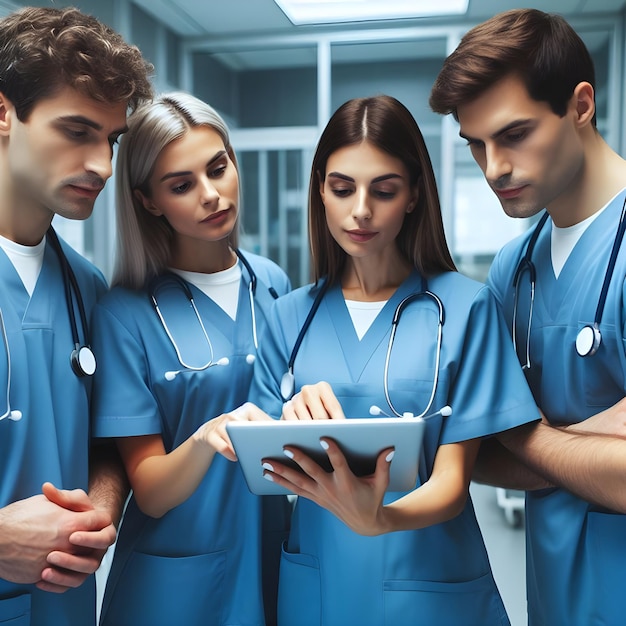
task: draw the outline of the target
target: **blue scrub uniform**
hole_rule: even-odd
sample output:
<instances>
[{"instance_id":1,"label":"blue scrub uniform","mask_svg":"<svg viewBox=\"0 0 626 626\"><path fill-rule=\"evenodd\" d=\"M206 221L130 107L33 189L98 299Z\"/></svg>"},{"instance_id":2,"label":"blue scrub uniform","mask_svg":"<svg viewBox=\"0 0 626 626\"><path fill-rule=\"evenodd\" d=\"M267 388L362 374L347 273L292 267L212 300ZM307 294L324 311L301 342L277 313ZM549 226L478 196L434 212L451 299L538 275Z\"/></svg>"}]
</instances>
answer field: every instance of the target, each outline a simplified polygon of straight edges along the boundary
<instances>
[{"instance_id":1,"label":"blue scrub uniform","mask_svg":"<svg viewBox=\"0 0 626 626\"><path fill-rule=\"evenodd\" d=\"M576 245L557 279L554 274L551 259L551 220L542 229L532 257L537 273L530 347L531 368L527 377L537 403L552 424L561 425L579 422L611 406L623 397L626 389L625 328L625 301L626 252L623 245L617 261L601 323L602 342L595 356L581 358L575 351L577 331L593 321L624 199L622 191L586 230ZM626 576L626 517L586 502L561 489L527 492L527 580L530 623L554 626L597 624L611 626L625 622L626 598L623 587ZM494 261L488 280L503 305L506 319L512 324L514 295L513 278L518 262L525 252L531 231L505 246ZM530 300L530 284L527 273L521 281L519 291L517 341L525 351Z\"/></svg>"},{"instance_id":2,"label":"blue scrub uniform","mask_svg":"<svg viewBox=\"0 0 626 626\"><path fill-rule=\"evenodd\" d=\"M180 624L195 624L256 626L264 624L261 584L261 499L250 494L238 465L217 454L201 483L190 498L157 520L143 514L132 497L123 518L104 598L101 623L107 625L150 626ZM214 350L214 361L226 356L230 363L197 372L185 371L168 381L164 373L183 369L173 347L153 307L148 289L139 292L115 287L100 301L93 318L94 343L100 361L94 384L93 423L95 437L119 437L160 434L168 452L187 440L201 424L246 402L254 367L247 355L255 354L247 273L243 266L236 321L196 287L189 285ZM198 367L209 361L210 351L199 324L179 283L163 283L157 294L158 304L185 363ZM274 300L268 291L271 286L279 295L289 291L289 282L284 272L268 259L245 253L258 278L255 300L256 320L261 344L264 339L265 312Z\"/></svg>"},{"instance_id":3,"label":"blue scrub uniform","mask_svg":"<svg viewBox=\"0 0 626 626\"><path fill-rule=\"evenodd\" d=\"M329 512L306 499L298 497L290 537L282 555L279 588L279 625L366 626L509 624L493 576L470 498L461 514L450 521L421 530L396 532L369 538L354 533ZM429 287L443 302L445 311L439 380L431 412L449 404L454 411L449 418L431 417L427 422L417 487L430 476L438 446L490 435L537 418L538 413L510 345L510 338L489 289L452 271L429 279ZM330 286L303 341L294 366L295 388L325 380L331 384L348 418L367 418L371 404L388 411L383 388L383 370L392 317L400 300L421 288L419 276L414 273L399 287L359 342L340 287ZM429 399L434 378L438 308L430 298L420 298L403 310L389 365L389 395L398 412L422 413ZM270 336L261 348L250 398L272 414L280 415L282 402L279 386L297 336L313 302L317 288L304 287L279 300L273 310ZM387 493L385 502L397 500L402 493Z\"/></svg>"},{"instance_id":4,"label":"blue scrub uniform","mask_svg":"<svg viewBox=\"0 0 626 626\"><path fill-rule=\"evenodd\" d=\"M7 418L0 421L0 506L41 493L42 483L49 481L62 489L88 488L89 414L90 377L78 378L71 369L70 356L74 346L60 262L54 249L46 243L42 268L31 298L5 252L0 249L0 304L8 337L11 362L10 407L23 413L22 419L16 422ZM45 593L30 585L19 585L0 579L0 623L23 624L93 624L95 620L95 577L90 577L84 584L63 594ZM76 276L88 316L96 300L107 289L102 275L84 258L61 242L65 254ZM7 410L7 362L4 343L0 338L0 415ZM80 338L84 337L78 310L75 305L75 312Z\"/></svg>"}]
</instances>

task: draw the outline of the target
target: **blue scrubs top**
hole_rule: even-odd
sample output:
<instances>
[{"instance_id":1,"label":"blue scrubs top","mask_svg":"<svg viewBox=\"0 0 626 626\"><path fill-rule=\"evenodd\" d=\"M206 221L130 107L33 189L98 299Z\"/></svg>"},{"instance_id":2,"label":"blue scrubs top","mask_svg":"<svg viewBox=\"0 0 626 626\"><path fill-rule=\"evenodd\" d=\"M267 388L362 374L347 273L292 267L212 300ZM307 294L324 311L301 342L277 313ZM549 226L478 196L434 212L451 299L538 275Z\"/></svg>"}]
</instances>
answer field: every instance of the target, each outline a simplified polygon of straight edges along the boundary
<instances>
[{"instance_id":1,"label":"blue scrubs top","mask_svg":"<svg viewBox=\"0 0 626 626\"><path fill-rule=\"evenodd\" d=\"M622 191L586 230L576 245L557 279L554 274L551 259L551 220L542 229L532 257L537 273L530 347L531 369L527 377L536 401L552 424L561 425L579 422L611 406L623 397L626 389L625 326L625 301L626 252L623 245L618 257L601 323L602 342L595 356L582 358L576 353L575 342L578 330L593 322L625 195ZM623 590L626 573L626 517L586 502L561 489L527 492L527 580L530 623L555 625L590 624L612 625L623 623L626 615L626 595ZM506 318L512 323L514 295L513 275L524 253L532 230L510 243L496 256L488 279L503 306ZM517 339L525 351L530 300L530 284L527 273L520 282Z\"/></svg>"},{"instance_id":2,"label":"blue scrubs top","mask_svg":"<svg viewBox=\"0 0 626 626\"><path fill-rule=\"evenodd\" d=\"M354 533L330 513L305 498L298 498L290 537L282 556L279 586L279 625L372 626L487 624L509 624L493 576L470 498L458 518L421 530L396 532L369 538ZM510 345L510 337L488 288L452 271L429 279L428 286L444 303L445 311L439 380L431 412L449 404L454 411L449 418L432 417L427 422L417 487L430 477L438 445L484 437L538 418L538 413ZM405 281L386 304L360 342L357 337L340 286L330 286L303 341L294 366L296 388L325 379L332 386L348 418L368 417L371 404L388 411L383 388L383 370L392 317L400 300L420 289L420 278L415 272ZM389 367L389 395L398 412L422 413L431 393L435 365L438 307L426 296L407 306L400 319ZM250 398L272 414L280 415L282 402L279 386L297 336L310 309L318 287L304 287L277 301L273 310L270 335L261 348ZM402 493L387 493L385 502L397 500Z\"/></svg>"},{"instance_id":3,"label":"blue scrubs top","mask_svg":"<svg viewBox=\"0 0 626 626\"><path fill-rule=\"evenodd\" d=\"M27 292L15 268L4 252L0 248L0 308L3 314L11 358L10 407L23 413L22 419L16 422L7 418L0 421L0 506L41 493L42 484L47 480L63 489L88 488L89 414L88 404L91 386L90 377L78 378L71 369L70 356L74 346L60 262L54 249L46 243L42 268L31 298ZM93 624L95 620L95 577L91 577L77 589L58 594L42 592L33 585L19 585L0 579L0 623L39 624ZM104 278L93 265L61 241L64 251L77 279L88 316L96 300L106 289ZM7 364L5 343L0 338L0 415L7 410ZM74 304L79 336L84 337L78 310Z\"/></svg>"},{"instance_id":4,"label":"blue scrubs top","mask_svg":"<svg viewBox=\"0 0 626 626\"><path fill-rule=\"evenodd\" d=\"M143 514L132 497L123 518L104 598L101 623L107 625L149 625L196 624L256 626L264 624L261 582L261 499L250 494L238 465L217 454L204 478L192 496L157 520ZM254 366L247 357L255 354L247 272L243 267L236 321L193 285L189 285L214 350L214 361L227 356L228 366L214 366L199 372L186 371L167 381L164 373L182 369L174 348L153 307L149 288L137 292L114 287L97 306L93 319L94 343L100 361L94 384L93 417L94 434L102 438L160 434L168 453L190 437L202 423L246 402ZM199 324L179 282L161 282L157 294L158 305L179 348L184 363L199 367L210 360L210 351ZM289 282L284 272L268 259L245 253L258 279L254 302L260 343L264 340L265 313L273 302L269 286L281 295L289 290Z\"/></svg>"}]
</instances>

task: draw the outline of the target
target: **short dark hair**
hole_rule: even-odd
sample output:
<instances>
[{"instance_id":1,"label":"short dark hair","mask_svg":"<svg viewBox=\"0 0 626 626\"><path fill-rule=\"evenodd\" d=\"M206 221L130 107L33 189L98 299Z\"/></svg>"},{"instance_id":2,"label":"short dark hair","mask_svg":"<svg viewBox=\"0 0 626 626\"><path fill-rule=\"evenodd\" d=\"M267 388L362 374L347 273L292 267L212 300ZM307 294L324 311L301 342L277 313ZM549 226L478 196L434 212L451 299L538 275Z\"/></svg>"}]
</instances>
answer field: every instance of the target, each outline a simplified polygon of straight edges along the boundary
<instances>
[{"instance_id":1,"label":"short dark hair","mask_svg":"<svg viewBox=\"0 0 626 626\"><path fill-rule=\"evenodd\" d=\"M510 74L517 74L523 81L532 99L548 103L554 113L562 117L577 85L582 82L588 82L595 88L595 75L593 61L583 41L563 17L533 9L521 9L503 12L473 28L464 35L455 51L446 59L432 89L429 102L433 111L443 114L451 113L456 117L458 107L475 99L499 80Z\"/></svg>"},{"instance_id":2,"label":"short dark hair","mask_svg":"<svg viewBox=\"0 0 626 626\"><path fill-rule=\"evenodd\" d=\"M119 34L93 17L85 14L75 8L38 8L28 7L17 11L0 20L0 91L12 102L19 120L24 121L38 101L52 96L62 88L68 86L93 99L104 102L127 102L131 110L135 109L140 103L152 97L152 88L149 77L154 67L142 57L138 48L126 43Z\"/></svg>"},{"instance_id":3,"label":"short dark hair","mask_svg":"<svg viewBox=\"0 0 626 626\"><path fill-rule=\"evenodd\" d=\"M430 158L421 132L413 116L403 104L391 96L380 95L372 97L352 99L343 104L332 116L320 137L313 160L309 190L309 227L315 281L326 275L331 283L339 280L346 261L346 253L333 238L327 227L324 205L320 193L319 182L325 180L327 163L330 156L339 149L366 141L381 150L402 161L409 173L411 186L419 191L415 209L406 215L396 242L402 255L424 275L456 269L446 242L435 178Z\"/></svg>"}]
</instances>

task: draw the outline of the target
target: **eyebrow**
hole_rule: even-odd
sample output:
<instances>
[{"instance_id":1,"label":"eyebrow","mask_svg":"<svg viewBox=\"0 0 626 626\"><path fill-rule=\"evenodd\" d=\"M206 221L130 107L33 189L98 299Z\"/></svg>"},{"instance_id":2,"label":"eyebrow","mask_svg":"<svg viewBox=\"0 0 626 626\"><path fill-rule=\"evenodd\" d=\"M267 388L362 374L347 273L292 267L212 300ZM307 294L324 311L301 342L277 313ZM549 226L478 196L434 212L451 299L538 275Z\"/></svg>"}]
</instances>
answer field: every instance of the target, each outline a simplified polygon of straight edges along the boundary
<instances>
[{"instance_id":1,"label":"eyebrow","mask_svg":"<svg viewBox=\"0 0 626 626\"><path fill-rule=\"evenodd\" d=\"M400 179L404 178L399 174L395 173L389 173L372 179L371 184L373 184L391 179ZM346 175L342 174L338 172L331 172L326 176L329 178L337 178L345 181L354 183L355 179Z\"/></svg>"},{"instance_id":2,"label":"eyebrow","mask_svg":"<svg viewBox=\"0 0 626 626\"><path fill-rule=\"evenodd\" d=\"M85 125L97 131L101 131L104 127L91 119L81 115L69 115L57 118L58 123L73 123ZM118 136L124 133L128 130L127 126L111 131L110 136Z\"/></svg>"},{"instance_id":3,"label":"eyebrow","mask_svg":"<svg viewBox=\"0 0 626 626\"><path fill-rule=\"evenodd\" d=\"M496 139L502 135L505 134L511 130L518 128L518 127L527 125L533 121L532 119L528 118L524 119L515 120L494 132L490 136L491 139ZM481 141L476 138L466 135L459 131L459 136L464 139L468 141Z\"/></svg>"},{"instance_id":4,"label":"eyebrow","mask_svg":"<svg viewBox=\"0 0 626 626\"><path fill-rule=\"evenodd\" d=\"M190 171L178 171L174 172L169 172L162 176L159 180L159 182L163 182L171 178L174 178L180 176L188 176L193 173ZM226 150L221 150L212 157L207 163L206 166L207 168L217 161L227 154Z\"/></svg>"}]
</instances>

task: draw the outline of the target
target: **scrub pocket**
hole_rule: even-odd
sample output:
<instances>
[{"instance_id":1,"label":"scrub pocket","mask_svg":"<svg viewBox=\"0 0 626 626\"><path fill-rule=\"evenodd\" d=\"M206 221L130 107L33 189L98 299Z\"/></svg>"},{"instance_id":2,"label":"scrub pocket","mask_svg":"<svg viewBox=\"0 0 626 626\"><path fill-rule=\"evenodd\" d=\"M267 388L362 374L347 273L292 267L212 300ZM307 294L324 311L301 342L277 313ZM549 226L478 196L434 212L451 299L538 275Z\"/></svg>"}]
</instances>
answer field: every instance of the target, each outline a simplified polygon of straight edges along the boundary
<instances>
[{"instance_id":1,"label":"scrub pocket","mask_svg":"<svg viewBox=\"0 0 626 626\"><path fill-rule=\"evenodd\" d=\"M286 542L282 548L279 578L278 609L278 626L321 626L321 592L319 563L317 558L312 555L286 552Z\"/></svg>"},{"instance_id":2,"label":"scrub pocket","mask_svg":"<svg viewBox=\"0 0 626 626\"><path fill-rule=\"evenodd\" d=\"M388 580L383 582L385 626L458 626L462 624L466 626L502 626L510 624L492 577L489 574L475 580L457 583L403 580Z\"/></svg>"},{"instance_id":3,"label":"scrub pocket","mask_svg":"<svg viewBox=\"0 0 626 626\"><path fill-rule=\"evenodd\" d=\"M6 624L12 626L30 626L31 619L31 596L28 594L25 594L12 598L0 600L0 624Z\"/></svg>"},{"instance_id":4,"label":"scrub pocket","mask_svg":"<svg viewBox=\"0 0 626 626\"><path fill-rule=\"evenodd\" d=\"M586 563L582 564L586 575L583 585L588 585L589 591L583 595L591 602L589 606L580 608L588 615L599 616L598 623L610 623L617 618L622 624L626 613L626 597L624 593L624 582L626 578L626 516L612 513L589 511L587 519L587 556Z\"/></svg>"},{"instance_id":5,"label":"scrub pocket","mask_svg":"<svg viewBox=\"0 0 626 626\"><path fill-rule=\"evenodd\" d=\"M219 552L187 557L167 557L150 555L136 552L131 555L121 577L116 581L114 586L107 588L107 594L112 593L101 621L101 626L171 626L175 624L220 624L223 608L223 585L226 560L226 552Z\"/></svg>"}]
</instances>

